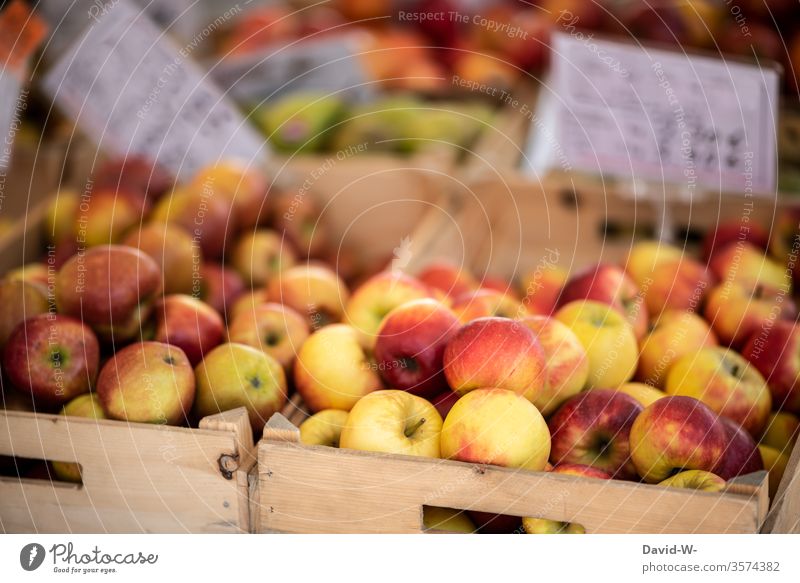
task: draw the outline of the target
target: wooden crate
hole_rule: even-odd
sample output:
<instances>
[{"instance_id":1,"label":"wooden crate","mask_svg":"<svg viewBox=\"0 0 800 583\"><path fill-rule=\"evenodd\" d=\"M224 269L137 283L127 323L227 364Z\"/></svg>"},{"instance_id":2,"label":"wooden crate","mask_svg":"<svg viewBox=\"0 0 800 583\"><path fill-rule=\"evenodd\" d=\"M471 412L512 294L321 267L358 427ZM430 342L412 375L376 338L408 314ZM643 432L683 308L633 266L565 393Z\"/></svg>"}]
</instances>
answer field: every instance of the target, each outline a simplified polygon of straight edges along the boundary
<instances>
[{"instance_id":1,"label":"wooden crate","mask_svg":"<svg viewBox=\"0 0 800 583\"><path fill-rule=\"evenodd\" d=\"M257 474L251 479L251 512L257 532L324 533L425 533L422 519L424 506L547 518L580 523L590 533L757 533L767 517L768 495L766 471L732 479L723 493L710 493L619 481L604 481L445 460L373 453L300 444L297 425L305 415L298 400L268 422L258 446Z\"/></svg>"}]
</instances>

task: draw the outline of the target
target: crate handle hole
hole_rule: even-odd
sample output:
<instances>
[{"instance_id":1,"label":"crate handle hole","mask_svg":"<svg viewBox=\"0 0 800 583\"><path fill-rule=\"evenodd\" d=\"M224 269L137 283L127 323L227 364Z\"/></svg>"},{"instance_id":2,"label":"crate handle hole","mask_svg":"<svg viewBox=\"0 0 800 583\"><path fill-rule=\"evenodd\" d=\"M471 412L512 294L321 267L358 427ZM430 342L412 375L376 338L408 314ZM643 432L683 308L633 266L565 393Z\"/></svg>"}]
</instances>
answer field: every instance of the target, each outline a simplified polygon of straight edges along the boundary
<instances>
[{"instance_id":1,"label":"crate handle hole","mask_svg":"<svg viewBox=\"0 0 800 583\"><path fill-rule=\"evenodd\" d=\"M28 458L0 455L0 478L35 481L57 485L67 485L83 488L83 470L82 465L76 462Z\"/></svg>"}]
</instances>

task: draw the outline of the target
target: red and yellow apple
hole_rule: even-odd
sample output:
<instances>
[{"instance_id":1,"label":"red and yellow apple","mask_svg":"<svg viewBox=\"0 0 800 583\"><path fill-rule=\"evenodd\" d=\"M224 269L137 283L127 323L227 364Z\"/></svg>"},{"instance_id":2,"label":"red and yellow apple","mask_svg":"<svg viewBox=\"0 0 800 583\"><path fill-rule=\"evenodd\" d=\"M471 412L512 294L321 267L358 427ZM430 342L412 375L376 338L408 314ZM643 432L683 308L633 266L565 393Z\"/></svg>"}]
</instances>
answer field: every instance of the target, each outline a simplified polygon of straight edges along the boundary
<instances>
[{"instance_id":1,"label":"red and yellow apple","mask_svg":"<svg viewBox=\"0 0 800 583\"><path fill-rule=\"evenodd\" d=\"M199 364L205 354L222 342L224 337L224 323L221 316L212 308L203 302L191 296L180 294L174 294L163 297L156 305L155 310L156 326L154 336L155 341L177 346L183 350L192 366Z\"/></svg>"},{"instance_id":2,"label":"red and yellow apple","mask_svg":"<svg viewBox=\"0 0 800 583\"><path fill-rule=\"evenodd\" d=\"M235 268L247 285L251 287L261 287L267 285L278 273L294 265L297 261L294 250L274 231L267 229L261 229L256 231L243 234L235 243L230 257L231 265Z\"/></svg>"},{"instance_id":3,"label":"red and yellow apple","mask_svg":"<svg viewBox=\"0 0 800 583\"><path fill-rule=\"evenodd\" d=\"M479 318L492 317L501 317L511 319L519 319L527 316L528 312L523 303L511 294L492 289L480 289L457 297L453 301L452 308L461 322L465 324Z\"/></svg>"},{"instance_id":4,"label":"red and yellow apple","mask_svg":"<svg viewBox=\"0 0 800 583\"><path fill-rule=\"evenodd\" d=\"M307 321L294 310L284 305L273 303L264 303L253 307L253 310L242 310L233 319L228 328L228 342L242 343L260 349L277 360L286 370L290 369L301 347L309 335L309 327Z\"/></svg>"},{"instance_id":5,"label":"red and yellow apple","mask_svg":"<svg viewBox=\"0 0 800 583\"><path fill-rule=\"evenodd\" d=\"M202 254L199 245L194 242L191 236L182 229L176 226L163 223L148 223L126 237L124 241L125 245L139 249L153 259L161 269L163 280L164 294L174 294L178 293L199 295L195 291L202 279Z\"/></svg>"},{"instance_id":6,"label":"red and yellow apple","mask_svg":"<svg viewBox=\"0 0 800 583\"><path fill-rule=\"evenodd\" d=\"M268 285L268 297L270 301L284 304L301 314L307 319L313 331L328 324L342 321L349 298L349 293L345 285L334 271L324 266L310 263L292 267L281 272Z\"/></svg>"},{"instance_id":7,"label":"red and yellow apple","mask_svg":"<svg viewBox=\"0 0 800 583\"><path fill-rule=\"evenodd\" d=\"M443 262L438 262L429 265L421 271L418 276L418 280L430 288L442 292L446 297L454 298L475 290L479 287L479 283L466 268Z\"/></svg>"}]
</instances>

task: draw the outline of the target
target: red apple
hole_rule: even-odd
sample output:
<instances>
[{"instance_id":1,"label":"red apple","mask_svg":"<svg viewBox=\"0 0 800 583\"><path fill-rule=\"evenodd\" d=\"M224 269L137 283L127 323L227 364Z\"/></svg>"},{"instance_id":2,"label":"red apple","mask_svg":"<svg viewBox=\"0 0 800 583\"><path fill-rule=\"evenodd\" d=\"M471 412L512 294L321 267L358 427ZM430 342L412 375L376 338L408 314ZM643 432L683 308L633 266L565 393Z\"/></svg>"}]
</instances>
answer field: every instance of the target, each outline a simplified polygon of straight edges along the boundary
<instances>
[{"instance_id":1,"label":"red apple","mask_svg":"<svg viewBox=\"0 0 800 583\"><path fill-rule=\"evenodd\" d=\"M430 400L441 416L444 419L460 397L458 394L449 389L446 390L430 399Z\"/></svg>"},{"instance_id":2,"label":"red apple","mask_svg":"<svg viewBox=\"0 0 800 583\"><path fill-rule=\"evenodd\" d=\"M774 407L787 410L800 415L800 359L800 325L786 321L776 321L771 327L753 335L741 353L766 379L771 393Z\"/></svg>"},{"instance_id":3,"label":"red apple","mask_svg":"<svg viewBox=\"0 0 800 583\"><path fill-rule=\"evenodd\" d=\"M3 366L11 381L16 387L30 392L36 403L47 405L62 405L77 396L89 391L97 376L99 365L99 344L93 332L78 320L62 315L44 314L26 320L18 325L11 334L3 354Z\"/></svg>"},{"instance_id":4,"label":"red apple","mask_svg":"<svg viewBox=\"0 0 800 583\"><path fill-rule=\"evenodd\" d=\"M102 164L95 174L94 179L94 186L95 190L106 189L120 193L138 203L140 212L145 210L166 192L173 185L173 179L162 167L143 157L135 155L127 155L123 158L117 158L109 160Z\"/></svg>"},{"instance_id":5,"label":"red apple","mask_svg":"<svg viewBox=\"0 0 800 583\"><path fill-rule=\"evenodd\" d=\"M763 470L764 466L757 444L746 430L734 421L720 416L719 420L724 429L727 438L725 450L712 472L725 480L741 475Z\"/></svg>"},{"instance_id":6,"label":"red apple","mask_svg":"<svg viewBox=\"0 0 800 583\"><path fill-rule=\"evenodd\" d=\"M541 315L549 315L553 313L557 306L562 289L568 278L568 272L554 264L548 264L541 267L528 274L522 281L521 290L523 297L523 304L530 313Z\"/></svg>"},{"instance_id":7,"label":"red apple","mask_svg":"<svg viewBox=\"0 0 800 583\"><path fill-rule=\"evenodd\" d=\"M228 329L228 342L245 344L259 349L276 359L286 370L290 369L301 347L309 335L309 327L307 321L294 310L286 306L269 302L254 306L252 310L243 310L232 319Z\"/></svg>"},{"instance_id":8,"label":"red apple","mask_svg":"<svg viewBox=\"0 0 800 583\"><path fill-rule=\"evenodd\" d=\"M605 471L589 465L573 463L560 463L550 470L553 473L582 477L602 479L611 479L612 475Z\"/></svg>"},{"instance_id":9,"label":"red apple","mask_svg":"<svg viewBox=\"0 0 800 583\"><path fill-rule=\"evenodd\" d=\"M477 281L467 269L449 263L439 262L427 266L418 276L419 281L431 288L440 291L447 296L452 298L457 297L475 290L480 286Z\"/></svg>"},{"instance_id":10,"label":"red apple","mask_svg":"<svg viewBox=\"0 0 800 583\"><path fill-rule=\"evenodd\" d=\"M213 308L199 300L187 295L175 294L165 297L157 303L155 310L156 320L155 341L177 346L183 350L193 367L201 361L205 353L222 343L224 334L224 323L220 315Z\"/></svg>"},{"instance_id":11,"label":"red apple","mask_svg":"<svg viewBox=\"0 0 800 583\"><path fill-rule=\"evenodd\" d=\"M748 242L757 248L766 251L770 245L770 234L757 224L749 222L745 224L741 221L731 221L721 223L713 230L709 231L703 241L701 255L704 261L708 261L718 252L740 240Z\"/></svg>"},{"instance_id":12,"label":"red apple","mask_svg":"<svg viewBox=\"0 0 800 583\"><path fill-rule=\"evenodd\" d=\"M764 251L745 241L738 241L735 243L727 246L713 255L709 262L709 268L721 282L735 282L743 286L747 289L754 289L758 287L764 287L787 292L791 289L791 277L785 266L766 256Z\"/></svg>"},{"instance_id":13,"label":"red apple","mask_svg":"<svg viewBox=\"0 0 800 583\"><path fill-rule=\"evenodd\" d=\"M245 291L244 283L240 276L233 270L215 263L208 262L201 265L200 276L201 274L199 289L193 289L192 294L205 302L226 318L230 319L231 315L229 311L236 301Z\"/></svg>"},{"instance_id":14,"label":"red apple","mask_svg":"<svg viewBox=\"0 0 800 583\"><path fill-rule=\"evenodd\" d=\"M462 327L446 346L444 354L444 371L449 385L458 395L463 395L475 389L493 387L511 390L533 401L544 387L546 358L543 348L532 331L521 323L505 318L479 318Z\"/></svg>"},{"instance_id":15,"label":"red apple","mask_svg":"<svg viewBox=\"0 0 800 583\"><path fill-rule=\"evenodd\" d=\"M200 248L188 233L179 227L163 223L150 223L145 225L125 238L124 244L141 250L155 261L161 269L165 294L179 293L190 294L199 293L201 277L202 256Z\"/></svg>"},{"instance_id":16,"label":"red apple","mask_svg":"<svg viewBox=\"0 0 800 583\"><path fill-rule=\"evenodd\" d=\"M511 294L505 293L492 289L480 289L457 297L453 301L452 308L461 322L465 324L476 319L494 316L513 319L519 319L529 315L525 305Z\"/></svg>"}]
</instances>

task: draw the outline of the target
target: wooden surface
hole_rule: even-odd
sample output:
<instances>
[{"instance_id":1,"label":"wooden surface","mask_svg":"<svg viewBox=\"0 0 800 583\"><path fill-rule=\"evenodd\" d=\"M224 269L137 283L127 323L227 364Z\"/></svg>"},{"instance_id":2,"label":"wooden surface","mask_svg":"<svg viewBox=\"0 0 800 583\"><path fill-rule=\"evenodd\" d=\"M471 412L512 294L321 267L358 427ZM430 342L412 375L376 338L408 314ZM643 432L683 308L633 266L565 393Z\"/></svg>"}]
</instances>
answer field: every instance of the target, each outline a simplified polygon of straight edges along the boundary
<instances>
[{"instance_id":1,"label":"wooden surface","mask_svg":"<svg viewBox=\"0 0 800 583\"><path fill-rule=\"evenodd\" d=\"M253 509L258 532L356 533L369 532L413 533L422 531L422 506L438 506L579 522L590 532L605 533L757 533L765 518L766 473L762 472L735 481L729 492L719 494L668 488L618 481L603 481L450 461L370 453L316 446L304 446L299 443L299 431L295 429L293 439L288 421L277 413L267 425L258 447L258 505Z\"/></svg>"},{"instance_id":2,"label":"wooden surface","mask_svg":"<svg viewBox=\"0 0 800 583\"><path fill-rule=\"evenodd\" d=\"M36 480L0 478L0 529L4 532L32 532L43 533L66 532L245 532L249 530L247 474L253 462L235 469L231 479L223 478L218 463L222 455L252 460L252 453L240 450L244 442L235 429L192 429L19 412L0 411L0 454L41 460L78 462L82 468L82 485ZM248 416L242 408L226 414L236 425Z\"/></svg>"}]
</instances>

